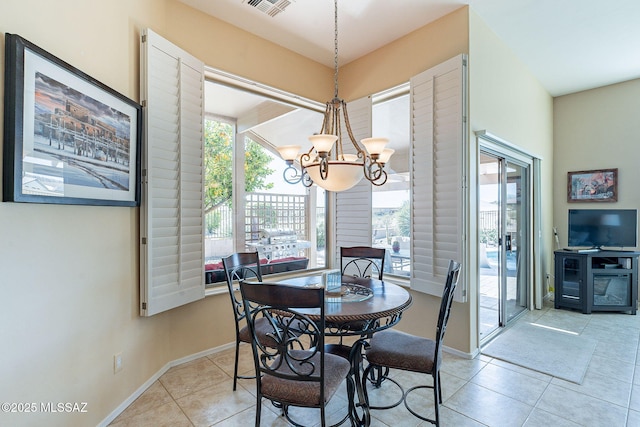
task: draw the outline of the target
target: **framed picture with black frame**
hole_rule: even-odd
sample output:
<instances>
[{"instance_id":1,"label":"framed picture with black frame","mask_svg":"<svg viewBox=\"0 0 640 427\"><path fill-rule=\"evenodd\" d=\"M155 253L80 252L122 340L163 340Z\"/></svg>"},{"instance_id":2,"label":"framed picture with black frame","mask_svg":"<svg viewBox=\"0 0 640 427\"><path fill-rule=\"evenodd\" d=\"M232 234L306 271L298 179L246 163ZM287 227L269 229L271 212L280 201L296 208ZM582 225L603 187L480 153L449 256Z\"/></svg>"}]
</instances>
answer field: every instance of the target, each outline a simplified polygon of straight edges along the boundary
<instances>
[{"instance_id":1,"label":"framed picture with black frame","mask_svg":"<svg viewBox=\"0 0 640 427\"><path fill-rule=\"evenodd\" d=\"M142 109L140 105L21 37L7 32L5 36L5 69L3 159L3 201L83 205L136 206L140 204L140 169L142 125Z\"/></svg>"}]
</instances>

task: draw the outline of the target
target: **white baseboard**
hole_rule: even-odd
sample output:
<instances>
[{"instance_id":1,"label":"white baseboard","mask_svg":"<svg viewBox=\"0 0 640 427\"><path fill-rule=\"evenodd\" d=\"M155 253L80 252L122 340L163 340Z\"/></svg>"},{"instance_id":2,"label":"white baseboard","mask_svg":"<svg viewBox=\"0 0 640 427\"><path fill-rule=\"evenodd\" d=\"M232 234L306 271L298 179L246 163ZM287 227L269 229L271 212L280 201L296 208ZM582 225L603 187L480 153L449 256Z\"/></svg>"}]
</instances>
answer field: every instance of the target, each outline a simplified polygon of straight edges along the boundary
<instances>
[{"instance_id":1,"label":"white baseboard","mask_svg":"<svg viewBox=\"0 0 640 427\"><path fill-rule=\"evenodd\" d=\"M171 368L200 358L206 356L231 348L235 347L235 342L234 342L206 350L186 356L182 358L171 361L166 364L136 390L124 401L116 408L103 420L98 425L98 427L106 427L150 387L154 383L165 373Z\"/></svg>"},{"instance_id":2,"label":"white baseboard","mask_svg":"<svg viewBox=\"0 0 640 427\"><path fill-rule=\"evenodd\" d=\"M480 355L480 350L476 349L471 353L462 352L462 351L450 347L444 346L443 347L443 351L456 356L467 359L471 359L475 358L479 353Z\"/></svg>"}]
</instances>

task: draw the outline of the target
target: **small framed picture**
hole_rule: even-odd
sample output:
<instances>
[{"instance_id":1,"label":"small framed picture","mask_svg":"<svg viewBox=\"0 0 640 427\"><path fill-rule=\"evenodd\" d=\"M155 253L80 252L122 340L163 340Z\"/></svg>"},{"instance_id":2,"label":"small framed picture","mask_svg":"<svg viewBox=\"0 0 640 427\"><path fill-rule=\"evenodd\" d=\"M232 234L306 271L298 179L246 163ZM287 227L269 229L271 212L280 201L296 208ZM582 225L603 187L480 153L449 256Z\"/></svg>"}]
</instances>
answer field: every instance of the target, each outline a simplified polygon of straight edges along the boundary
<instances>
[{"instance_id":1,"label":"small framed picture","mask_svg":"<svg viewBox=\"0 0 640 427\"><path fill-rule=\"evenodd\" d=\"M142 130L142 109L140 105L21 37L7 32L5 36L5 92L3 160L3 201L41 203L128 206L138 206L140 199L140 149Z\"/></svg>"},{"instance_id":2,"label":"small framed picture","mask_svg":"<svg viewBox=\"0 0 640 427\"><path fill-rule=\"evenodd\" d=\"M618 168L615 169L609 169L568 172L568 202L617 202Z\"/></svg>"}]
</instances>

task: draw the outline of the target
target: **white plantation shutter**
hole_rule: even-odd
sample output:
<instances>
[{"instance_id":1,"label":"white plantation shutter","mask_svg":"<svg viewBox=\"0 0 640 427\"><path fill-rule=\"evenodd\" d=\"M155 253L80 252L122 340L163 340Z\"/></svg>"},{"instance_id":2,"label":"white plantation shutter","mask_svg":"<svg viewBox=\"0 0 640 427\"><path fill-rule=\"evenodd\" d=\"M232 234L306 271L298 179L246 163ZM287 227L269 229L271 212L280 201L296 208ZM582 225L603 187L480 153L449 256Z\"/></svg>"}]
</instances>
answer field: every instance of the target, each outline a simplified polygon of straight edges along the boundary
<instances>
[{"instance_id":1,"label":"white plantation shutter","mask_svg":"<svg viewBox=\"0 0 640 427\"><path fill-rule=\"evenodd\" d=\"M350 189L336 194L336 234L335 238L336 246L336 261L339 266L340 247L359 246L371 246L372 220L371 205L372 201L371 188L371 183L363 178L357 185ZM358 143L363 139L371 136L372 104L370 97L365 97L348 103L348 109L349 119L354 137ZM346 130L343 130L343 146L345 153L357 153L349 139Z\"/></svg>"},{"instance_id":2,"label":"white plantation shutter","mask_svg":"<svg viewBox=\"0 0 640 427\"><path fill-rule=\"evenodd\" d=\"M411 112L411 122L412 226L411 250L412 256L411 289L438 296L442 295L449 260L454 259L463 263L463 204L464 192L463 151L466 135L464 119L465 109L464 95L466 75L464 57L460 55L414 77L410 80ZM460 280L455 299L461 302L465 297L464 280Z\"/></svg>"},{"instance_id":3,"label":"white plantation shutter","mask_svg":"<svg viewBox=\"0 0 640 427\"><path fill-rule=\"evenodd\" d=\"M141 315L150 316L199 299L204 298L203 154L204 63L149 30L145 30L142 35L141 56L141 92L144 108L145 137L143 161L143 177L141 215Z\"/></svg>"}]
</instances>

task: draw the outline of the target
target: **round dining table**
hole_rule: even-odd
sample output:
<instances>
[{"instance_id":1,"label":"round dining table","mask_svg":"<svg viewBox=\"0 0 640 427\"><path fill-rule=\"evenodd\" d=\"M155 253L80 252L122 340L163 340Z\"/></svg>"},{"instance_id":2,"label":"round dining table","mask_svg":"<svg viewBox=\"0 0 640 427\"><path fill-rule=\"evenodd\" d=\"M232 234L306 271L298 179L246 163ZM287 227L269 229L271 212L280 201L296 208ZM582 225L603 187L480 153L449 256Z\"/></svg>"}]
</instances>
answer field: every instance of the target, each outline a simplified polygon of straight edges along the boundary
<instances>
[{"instance_id":1,"label":"round dining table","mask_svg":"<svg viewBox=\"0 0 640 427\"><path fill-rule=\"evenodd\" d=\"M331 336L340 336L369 335L375 332L392 326L399 321L402 313L412 304L411 294L403 287L386 281L369 278L362 278L350 276L342 276L342 291L335 294L327 293L325 309L325 321L330 326L325 334ZM300 286L316 286L322 284L322 275L311 275L309 276L299 276L280 280L279 283Z\"/></svg>"},{"instance_id":2,"label":"round dining table","mask_svg":"<svg viewBox=\"0 0 640 427\"><path fill-rule=\"evenodd\" d=\"M352 413L352 421L358 426L370 426L369 406L363 389L365 380L361 376L363 359L362 354L368 340L375 332L392 327L400 321L403 312L410 307L412 300L410 293L404 287L382 280L346 276L342 276L342 285L339 291L332 293L327 292L325 307L325 335L341 337L355 336L359 338L350 346L336 346L348 350L342 355L348 357L351 363L352 371L356 386L356 401L350 403L350 409ZM323 275L310 275L300 276L280 280L279 283L297 286L317 286L322 285ZM308 313L312 319L314 313Z\"/></svg>"}]
</instances>

